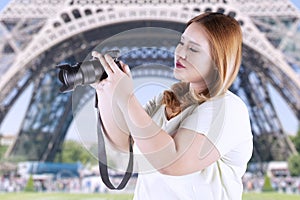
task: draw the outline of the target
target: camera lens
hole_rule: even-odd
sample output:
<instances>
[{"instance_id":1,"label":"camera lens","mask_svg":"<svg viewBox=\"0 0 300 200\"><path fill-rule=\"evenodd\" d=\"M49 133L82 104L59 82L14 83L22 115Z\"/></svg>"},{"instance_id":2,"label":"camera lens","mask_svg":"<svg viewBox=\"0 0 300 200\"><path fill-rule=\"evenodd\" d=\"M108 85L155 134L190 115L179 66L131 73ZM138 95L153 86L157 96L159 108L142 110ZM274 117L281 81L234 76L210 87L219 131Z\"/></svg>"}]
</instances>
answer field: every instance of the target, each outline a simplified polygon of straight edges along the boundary
<instances>
[{"instance_id":1,"label":"camera lens","mask_svg":"<svg viewBox=\"0 0 300 200\"><path fill-rule=\"evenodd\" d=\"M68 64L57 65L56 67L60 69L59 73L58 74L58 78L59 80L63 85L60 89L61 92L65 92L72 91L76 87L79 85L86 85L91 84L104 79L108 77L104 69L99 60L93 59L92 60L84 61L85 62L78 63L72 66ZM114 61L119 65L117 66L121 67L118 61Z\"/></svg>"}]
</instances>

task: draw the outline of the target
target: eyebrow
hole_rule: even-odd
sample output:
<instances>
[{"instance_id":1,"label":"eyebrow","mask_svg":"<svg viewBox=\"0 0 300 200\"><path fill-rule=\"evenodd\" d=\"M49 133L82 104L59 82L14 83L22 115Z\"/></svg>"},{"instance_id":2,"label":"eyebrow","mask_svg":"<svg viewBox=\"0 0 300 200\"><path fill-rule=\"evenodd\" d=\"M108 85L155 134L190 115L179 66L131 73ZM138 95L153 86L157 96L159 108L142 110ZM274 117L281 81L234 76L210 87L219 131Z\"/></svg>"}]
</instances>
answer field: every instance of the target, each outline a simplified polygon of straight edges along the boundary
<instances>
[{"instance_id":1,"label":"eyebrow","mask_svg":"<svg viewBox=\"0 0 300 200\"><path fill-rule=\"evenodd\" d=\"M190 40L188 40L188 42L200 47L202 46L200 44ZM185 39L185 37L183 36L181 36L181 39Z\"/></svg>"}]
</instances>

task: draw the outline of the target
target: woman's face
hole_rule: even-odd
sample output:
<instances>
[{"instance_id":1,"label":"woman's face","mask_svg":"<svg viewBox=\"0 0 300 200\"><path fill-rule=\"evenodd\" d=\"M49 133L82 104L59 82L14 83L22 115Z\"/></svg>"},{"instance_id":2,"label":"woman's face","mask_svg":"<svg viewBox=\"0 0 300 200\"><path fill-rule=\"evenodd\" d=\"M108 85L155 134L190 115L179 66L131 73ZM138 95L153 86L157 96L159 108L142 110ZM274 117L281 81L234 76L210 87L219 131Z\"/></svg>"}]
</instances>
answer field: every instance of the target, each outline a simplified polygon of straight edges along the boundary
<instances>
[{"instance_id":1,"label":"woman's face","mask_svg":"<svg viewBox=\"0 0 300 200\"><path fill-rule=\"evenodd\" d=\"M186 29L182 35L181 40L177 46L175 52L175 64L174 75L176 79L198 85L202 86L205 84L206 86L209 82L210 75L213 69L213 63L211 58L210 51L209 41L205 32L202 28L200 24L192 23Z\"/></svg>"}]
</instances>

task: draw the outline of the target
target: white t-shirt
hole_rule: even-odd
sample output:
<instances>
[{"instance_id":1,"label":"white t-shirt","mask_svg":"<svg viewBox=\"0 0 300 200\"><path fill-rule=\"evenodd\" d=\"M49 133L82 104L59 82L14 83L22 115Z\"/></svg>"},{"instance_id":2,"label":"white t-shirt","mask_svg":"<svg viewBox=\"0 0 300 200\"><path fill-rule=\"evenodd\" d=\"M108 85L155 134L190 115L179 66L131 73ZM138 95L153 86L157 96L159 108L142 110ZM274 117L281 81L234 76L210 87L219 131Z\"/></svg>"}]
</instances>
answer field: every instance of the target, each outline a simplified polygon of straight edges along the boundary
<instances>
[{"instance_id":1,"label":"white t-shirt","mask_svg":"<svg viewBox=\"0 0 300 200\"><path fill-rule=\"evenodd\" d=\"M205 135L215 146L221 155L220 159L201 171L181 176L172 176L162 174L153 168L151 168L151 164L147 162L146 158L141 159L143 156L135 144L134 149L135 155L139 154L137 161L137 165L139 173L134 196L134 200L156 200L160 199L167 200L190 200L194 199L213 200L241 200L243 189L241 179L246 170L247 163L251 157L253 147L252 136L249 117L246 105L238 96L228 91L224 96L213 99L198 105L193 105L187 108L181 113L168 121L165 115L165 106L160 104L161 96L149 102L145 109L157 124L163 129L171 135L180 127L192 130Z\"/></svg>"}]
</instances>

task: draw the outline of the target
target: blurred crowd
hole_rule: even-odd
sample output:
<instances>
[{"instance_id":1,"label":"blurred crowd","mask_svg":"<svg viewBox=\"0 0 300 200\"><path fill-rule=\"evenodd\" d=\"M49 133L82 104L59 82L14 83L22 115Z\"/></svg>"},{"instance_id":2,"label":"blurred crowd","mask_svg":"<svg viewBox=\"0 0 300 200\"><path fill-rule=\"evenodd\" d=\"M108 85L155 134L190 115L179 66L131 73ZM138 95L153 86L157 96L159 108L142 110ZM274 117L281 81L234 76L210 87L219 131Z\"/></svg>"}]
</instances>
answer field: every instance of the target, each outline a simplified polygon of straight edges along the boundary
<instances>
[{"instance_id":1,"label":"blurred crowd","mask_svg":"<svg viewBox=\"0 0 300 200\"><path fill-rule=\"evenodd\" d=\"M87 193L103 193L114 192L107 189L107 187L103 184L100 176L96 175L97 176L89 176L82 178L77 177L58 179L54 179L50 177L44 177L46 176L34 178L34 190L37 192L52 192ZM0 192L17 192L24 191L28 181L28 178L24 178L16 176L2 176L0 179ZM137 178L133 176L128 184L127 188L125 192L133 193L134 188L136 179ZM112 181L117 183L120 182L120 178L113 178Z\"/></svg>"},{"instance_id":2,"label":"blurred crowd","mask_svg":"<svg viewBox=\"0 0 300 200\"><path fill-rule=\"evenodd\" d=\"M34 180L34 190L38 192L56 192L79 193L103 193L114 192L107 189L103 183L99 175L94 176L89 176L82 178L75 177L71 178L57 179L53 179L53 177L41 176L43 177L36 177ZM280 193L295 194L300 194L300 177L275 177L271 178L271 182L272 188L276 191ZM23 191L29 179L16 176L0 176L0 192L18 192ZM247 174L243 178L244 192L261 192L265 181L264 176L255 174ZM130 181L125 192L133 193L135 185L136 178L137 177L133 176ZM114 178L112 179L116 184L120 182L120 178Z\"/></svg>"},{"instance_id":3,"label":"blurred crowd","mask_svg":"<svg viewBox=\"0 0 300 200\"><path fill-rule=\"evenodd\" d=\"M286 177L272 177L271 180L271 185L274 191L281 193L294 194L299 194L300 196L300 177L294 177L288 176ZM265 180L265 178L263 175L255 174L244 174L246 175L242 178L243 182L244 192L262 192Z\"/></svg>"}]
</instances>

